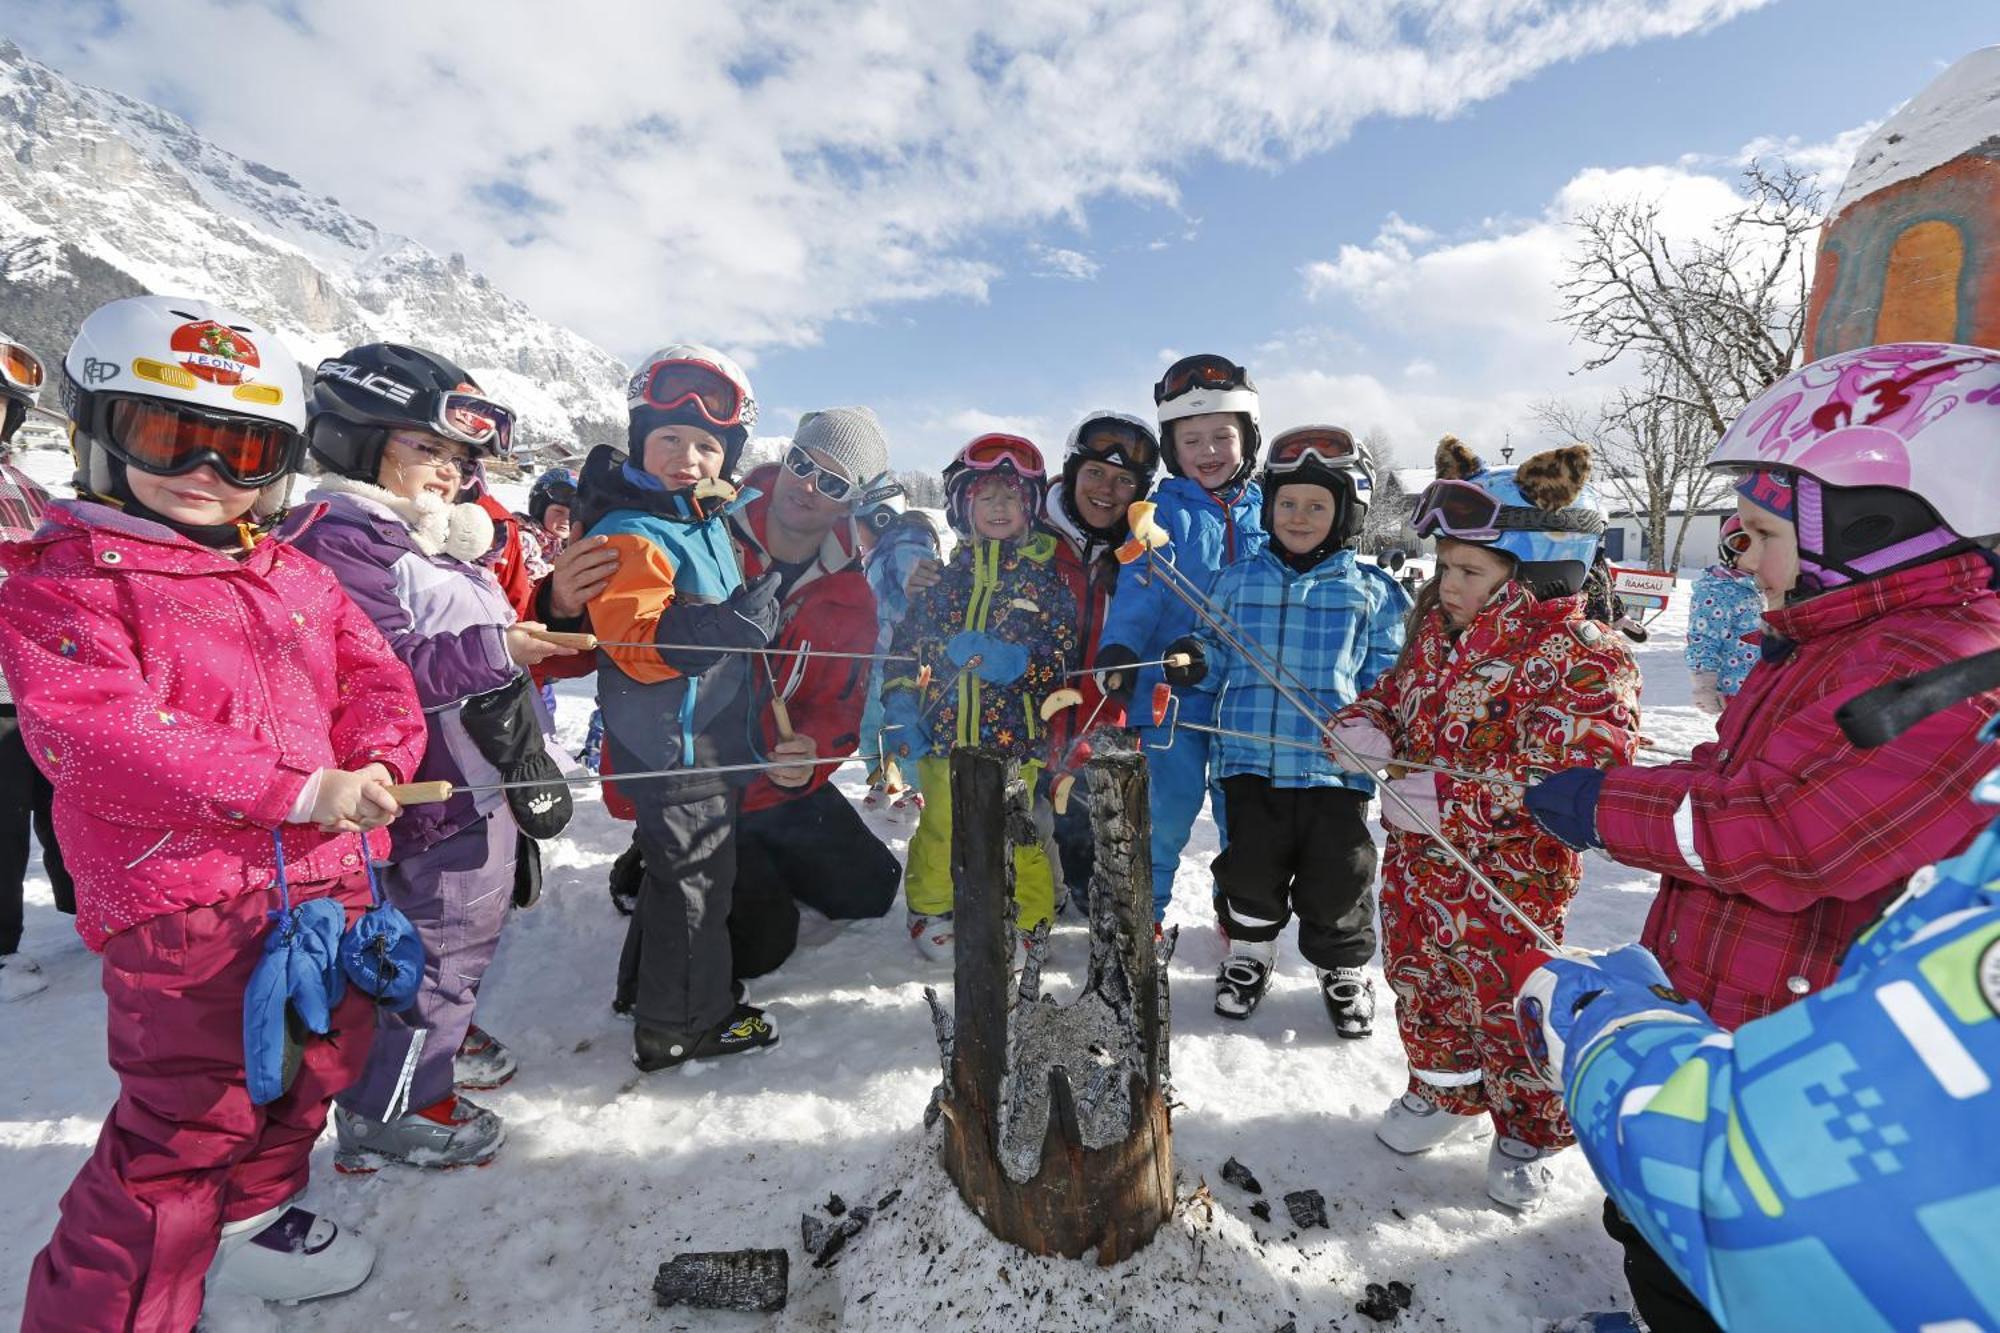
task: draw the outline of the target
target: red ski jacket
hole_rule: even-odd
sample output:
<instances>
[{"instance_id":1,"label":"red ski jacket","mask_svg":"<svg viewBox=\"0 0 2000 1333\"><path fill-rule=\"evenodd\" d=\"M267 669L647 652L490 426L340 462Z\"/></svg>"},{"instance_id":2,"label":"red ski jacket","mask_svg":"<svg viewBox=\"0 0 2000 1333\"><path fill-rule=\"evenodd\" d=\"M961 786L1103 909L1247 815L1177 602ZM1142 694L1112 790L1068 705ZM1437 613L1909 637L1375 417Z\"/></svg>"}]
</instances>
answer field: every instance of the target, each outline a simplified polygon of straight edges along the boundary
<instances>
[{"instance_id":1,"label":"red ski jacket","mask_svg":"<svg viewBox=\"0 0 2000 1333\"><path fill-rule=\"evenodd\" d=\"M1611 855L1627 864L1664 874L1643 935L1678 988L1700 1001L1719 1024L1732 1028L1832 983L1845 948L1914 870L1963 850L1991 815L1970 799L1974 785L1992 766L1992 750L1975 733L2000 702L2000 691L1966 701L1924 721L1890 744L1867 751L1850 745L1833 718L1838 706L1876 685L2000 646L2000 599L1989 587L1995 570L1980 554L1967 554L1841 588L1766 615L1769 632L1788 642L1788 650L1768 650L1719 719L1718 738L1681 763L1612 769L1597 804L1598 831Z\"/></svg>"}]
</instances>

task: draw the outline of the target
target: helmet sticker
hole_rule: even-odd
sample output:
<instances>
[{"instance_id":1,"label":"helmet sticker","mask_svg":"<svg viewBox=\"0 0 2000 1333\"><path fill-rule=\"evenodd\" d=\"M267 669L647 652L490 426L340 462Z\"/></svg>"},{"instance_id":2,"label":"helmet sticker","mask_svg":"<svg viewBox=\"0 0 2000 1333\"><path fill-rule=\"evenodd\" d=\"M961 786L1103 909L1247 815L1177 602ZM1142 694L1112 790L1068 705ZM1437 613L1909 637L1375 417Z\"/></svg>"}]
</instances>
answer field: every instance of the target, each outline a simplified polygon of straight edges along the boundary
<instances>
[{"instance_id":1,"label":"helmet sticker","mask_svg":"<svg viewBox=\"0 0 2000 1333\"><path fill-rule=\"evenodd\" d=\"M198 378L223 386L237 385L262 365L258 349L244 331L205 318L184 323L170 335L170 347L182 367Z\"/></svg>"}]
</instances>

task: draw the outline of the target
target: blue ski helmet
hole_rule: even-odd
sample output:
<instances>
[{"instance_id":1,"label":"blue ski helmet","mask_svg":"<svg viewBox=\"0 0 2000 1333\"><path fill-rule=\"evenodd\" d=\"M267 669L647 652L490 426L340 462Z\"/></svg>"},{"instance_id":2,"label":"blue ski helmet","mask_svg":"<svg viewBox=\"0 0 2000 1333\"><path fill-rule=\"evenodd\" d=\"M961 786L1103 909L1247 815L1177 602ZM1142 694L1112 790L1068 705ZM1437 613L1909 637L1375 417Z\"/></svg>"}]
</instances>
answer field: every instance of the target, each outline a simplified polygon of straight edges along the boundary
<instances>
[{"instance_id":1,"label":"blue ski helmet","mask_svg":"<svg viewBox=\"0 0 2000 1333\"><path fill-rule=\"evenodd\" d=\"M1580 443L1536 454L1514 467L1490 468L1455 436L1442 438L1436 453L1436 480L1419 496L1410 522L1420 536L1449 537L1503 552L1516 560L1516 577L1541 597L1578 593L1600 545L1607 520L1599 493L1588 484L1592 460L1588 445Z\"/></svg>"}]
</instances>

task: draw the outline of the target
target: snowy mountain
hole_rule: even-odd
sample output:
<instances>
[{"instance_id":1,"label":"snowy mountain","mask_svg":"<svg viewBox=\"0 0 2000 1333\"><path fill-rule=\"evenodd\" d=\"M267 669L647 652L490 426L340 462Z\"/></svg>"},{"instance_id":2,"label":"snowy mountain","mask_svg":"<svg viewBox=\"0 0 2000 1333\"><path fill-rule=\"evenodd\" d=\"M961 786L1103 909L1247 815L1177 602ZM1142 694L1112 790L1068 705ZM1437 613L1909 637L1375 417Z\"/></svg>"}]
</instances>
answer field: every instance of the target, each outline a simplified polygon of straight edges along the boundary
<instances>
[{"instance_id":1,"label":"snowy mountain","mask_svg":"<svg viewBox=\"0 0 2000 1333\"><path fill-rule=\"evenodd\" d=\"M235 156L205 140L183 121L145 103L73 82L0 38L0 320L54 364L84 313L107 300L143 292L182 293L220 301L273 325L307 367L347 346L378 339L414 342L451 356L522 417L524 441L542 450L622 439L624 368L617 359L572 331L547 323L467 266L461 256L441 258L410 239L385 232L276 169Z\"/></svg>"}]
</instances>

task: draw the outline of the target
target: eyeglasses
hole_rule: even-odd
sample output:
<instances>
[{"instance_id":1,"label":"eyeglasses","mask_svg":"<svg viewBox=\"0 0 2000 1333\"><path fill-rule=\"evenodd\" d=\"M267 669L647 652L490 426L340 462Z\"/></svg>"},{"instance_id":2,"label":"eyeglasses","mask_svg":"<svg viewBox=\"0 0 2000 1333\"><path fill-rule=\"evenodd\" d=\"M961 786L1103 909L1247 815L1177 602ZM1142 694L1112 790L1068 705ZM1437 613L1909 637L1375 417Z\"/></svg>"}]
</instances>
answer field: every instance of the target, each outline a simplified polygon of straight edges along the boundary
<instances>
[{"instance_id":1,"label":"eyeglasses","mask_svg":"<svg viewBox=\"0 0 2000 1333\"><path fill-rule=\"evenodd\" d=\"M1088 459L1111 464L1143 473L1152 473L1160 462L1157 442L1151 433L1130 422L1106 419L1089 424L1077 439L1076 452Z\"/></svg>"},{"instance_id":2,"label":"eyeglasses","mask_svg":"<svg viewBox=\"0 0 2000 1333\"><path fill-rule=\"evenodd\" d=\"M1323 428L1303 428L1286 432L1274 441L1267 468L1272 471L1282 471L1300 466L1310 460L1332 468L1351 468L1359 462L1360 450L1350 433L1337 427Z\"/></svg>"},{"instance_id":3,"label":"eyeglasses","mask_svg":"<svg viewBox=\"0 0 2000 1333\"><path fill-rule=\"evenodd\" d=\"M667 410L693 403L710 423L718 427L749 425L744 419L744 398L740 388L730 377L713 367L698 362L680 361L662 361L652 366L639 390L640 397L652 408Z\"/></svg>"},{"instance_id":4,"label":"eyeglasses","mask_svg":"<svg viewBox=\"0 0 2000 1333\"><path fill-rule=\"evenodd\" d=\"M254 489L268 484L297 466L303 437L286 425L256 418L214 412L148 398L99 395L91 434L104 441L113 453L128 464L155 475L176 476L210 464L232 485Z\"/></svg>"},{"instance_id":5,"label":"eyeglasses","mask_svg":"<svg viewBox=\"0 0 2000 1333\"><path fill-rule=\"evenodd\" d=\"M859 483L816 461L803 449L795 444L788 448L784 461L785 468L794 476L813 485L819 494L829 500L838 502L847 500L857 492Z\"/></svg>"},{"instance_id":6,"label":"eyeglasses","mask_svg":"<svg viewBox=\"0 0 2000 1333\"><path fill-rule=\"evenodd\" d=\"M1171 365L1154 387L1154 403L1159 405L1197 388L1229 389L1246 387L1248 383L1248 374L1244 368L1218 355L1201 354L1184 358Z\"/></svg>"},{"instance_id":7,"label":"eyeglasses","mask_svg":"<svg viewBox=\"0 0 2000 1333\"><path fill-rule=\"evenodd\" d=\"M405 449L417 455L421 464L450 472L456 477L462 479L472 471L473 461L470 457L454 452L448 443L405 432L394 432L390 438Z\"/></svg>"},{"instance_id":8,"label":"eyeglasses","mask_svg":"<svg viewBox=\"0 0 2000 1333\"><path fill-rule=\"evenodd\" d=\"M0 342L0 379L7 386L22 392L31 399L35 397L45 382L45 370L40 360L27 347L9 342Z\"/></svg>"},{"instance_id":9,"label":"eyeglasses","mask_svg":"<svg viewBox=\"0 0 2000 1333\"><path fill-rule=\"evenodd\" d=\"M1599 533L1604 529L1604 516L1592 510L1571 508L1553 512L1531 507L1508 505L1474 482L1458 479L1435 481L1420 494L1410 522L1419 536L1441 535L1469 541L1490 541L1506 530Z\"/></svg>"}]
</instances>

